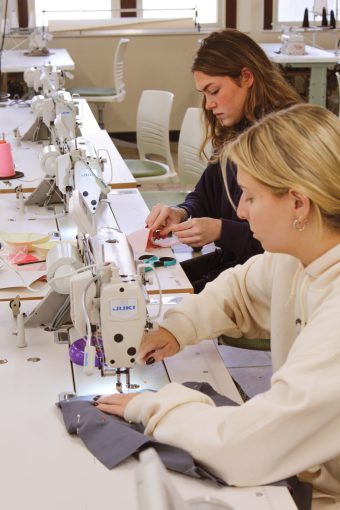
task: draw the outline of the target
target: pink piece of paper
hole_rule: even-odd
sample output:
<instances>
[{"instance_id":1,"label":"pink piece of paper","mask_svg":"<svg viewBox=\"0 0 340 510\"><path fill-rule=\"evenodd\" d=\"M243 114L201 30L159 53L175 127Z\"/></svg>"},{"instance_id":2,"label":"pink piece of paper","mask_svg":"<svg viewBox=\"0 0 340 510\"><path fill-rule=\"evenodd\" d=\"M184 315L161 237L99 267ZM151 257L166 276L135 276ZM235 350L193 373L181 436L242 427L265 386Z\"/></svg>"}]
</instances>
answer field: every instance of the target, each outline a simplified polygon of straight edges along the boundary
<instances>
[{"instance_id":1,"label":"pink piece of paper","mask_svg":"<svg viewBox=\"0 0 340 510\"><path fill-rule=\"evenodd\" d=\"M150 229L148 228L144 228L133 232L127 235L127 238L134 253L140 253L146 251L147 246L150 233Z\"/></svg>"}]
</instances>

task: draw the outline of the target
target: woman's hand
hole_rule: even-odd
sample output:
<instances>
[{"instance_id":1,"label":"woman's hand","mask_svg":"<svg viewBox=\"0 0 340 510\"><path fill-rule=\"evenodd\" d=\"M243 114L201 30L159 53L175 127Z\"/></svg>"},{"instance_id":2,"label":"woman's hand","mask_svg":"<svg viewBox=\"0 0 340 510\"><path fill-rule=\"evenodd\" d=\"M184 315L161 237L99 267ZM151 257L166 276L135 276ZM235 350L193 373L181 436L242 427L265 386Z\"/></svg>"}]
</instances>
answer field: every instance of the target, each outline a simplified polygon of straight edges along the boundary
<instances>
[{"instance_id":1,"label":"woman's hand","mask_svg":"<svg viewBox=\"0 0 340 510\"><path fill-rule=\"evenodd\" d=\"M177 225L173 225L171 230L182 243L187 244L193 247L200 247L219 239L221 235L222 223L221 219L216 219L205 217L201 218L192 218Z\"/></svg>"},{"instance_id":2,"label":"woman's hand","mask_svg":"<svg viewBox=\"0 0 340 510\"><path fill-rule=\"evenodd\" d=\"M146 223L147 227L156 230L160 229L160 234L165 236L171 232L174 224L177 224L184 220L187 216L186 210L176 207L172 207L159 203L152 208L149 214L146 219Z\"/></svg>"},{"instance_id":3,"label":"woman's hand","mask_svg":"<svg viewBox=\"0 0 340 510\"><path fill-rule=\"evenodd\" d=\"M145 334L138 354L137 361L152 365L156 361L160 361L166 357L176 354L179 351L180 347L175 337L168 331L163 328L159 328L158 330ZM131 393L129 394L117 394L95 397L93 403L98 409L106 413L119 416L124 418L124 413L126 408L130 401L138 395L138 393Z\"/></svg>"},{"instance_id":4,"label":"woman's hand","mask_svg":"<svg viewBox=\"0 0 340 510\"><path fill-rule=\"evenodd\" d=\"M138 393L130 394L117 394L119 393L111 395L103 396L94 399L94 404L99 410L109 414L116 415L124 418L125 409L130 401L138 395Z\"/></svg>"},{"instance_id":5,"label":"woman's hand","mask_svg":"<svg viewBox=\"0 0 340 510\"><path fill-rule=\"evenodd\" d=\"M170 332L163 328L159 328L158 330L149 332L150 333L145 334L137 356L137 362L142 363L151 364L157 361L160 361L167 357L174 355L181 349L175 337Z\"/></svg>"}]
</instances>

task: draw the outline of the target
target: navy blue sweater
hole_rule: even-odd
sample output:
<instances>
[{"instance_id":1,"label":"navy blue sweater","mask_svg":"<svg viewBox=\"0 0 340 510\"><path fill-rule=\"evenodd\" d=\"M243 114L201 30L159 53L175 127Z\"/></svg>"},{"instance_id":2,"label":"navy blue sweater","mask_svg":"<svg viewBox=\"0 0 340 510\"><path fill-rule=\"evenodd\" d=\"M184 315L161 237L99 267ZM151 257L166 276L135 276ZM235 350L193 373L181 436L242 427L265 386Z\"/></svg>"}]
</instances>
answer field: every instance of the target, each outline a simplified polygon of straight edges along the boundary
<instances>
[{"instance_id":1,"label":"navy blue sweater","mask_svg":"<svg viewBox=\"0 0 340 510\"><path fill-rule=\"evenodd\" d=\"M215 241L215 245L221 248L223 257L223 269L244 263L247 259L256 254L263 252L262 246L253 236L247 221L240 220L230 202L226 193L219 163L215 163L208 166L203 173L194 190L187 195L185 201L177 206L185 209L190 217L208 217L222 220L222 225L221 236L219 240ZM235 167L228 163L226 171L228 186L231 197L236 206L242 193L236 181L236 176Z\"/></svg>"}]
</instances>

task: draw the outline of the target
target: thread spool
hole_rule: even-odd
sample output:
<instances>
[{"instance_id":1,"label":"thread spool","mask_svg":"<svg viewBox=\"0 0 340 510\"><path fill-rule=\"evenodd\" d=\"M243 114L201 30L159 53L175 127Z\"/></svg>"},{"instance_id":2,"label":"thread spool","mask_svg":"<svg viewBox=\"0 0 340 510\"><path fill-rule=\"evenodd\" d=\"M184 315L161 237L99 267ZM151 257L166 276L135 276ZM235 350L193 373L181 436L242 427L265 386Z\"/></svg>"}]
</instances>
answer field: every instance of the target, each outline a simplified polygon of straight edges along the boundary
<instances>
[{"instance_id":1,"label":"thread spool","mask_svg":"<svg viewBox=\"0 0 340 510\"><path fill-rule=\"evenodd\" d=\"M13 159L12 155L11 146L8 142L4 140L0 140L0 177L4 178L13 177L15 174Z\"/></svg>"}]
</instances>

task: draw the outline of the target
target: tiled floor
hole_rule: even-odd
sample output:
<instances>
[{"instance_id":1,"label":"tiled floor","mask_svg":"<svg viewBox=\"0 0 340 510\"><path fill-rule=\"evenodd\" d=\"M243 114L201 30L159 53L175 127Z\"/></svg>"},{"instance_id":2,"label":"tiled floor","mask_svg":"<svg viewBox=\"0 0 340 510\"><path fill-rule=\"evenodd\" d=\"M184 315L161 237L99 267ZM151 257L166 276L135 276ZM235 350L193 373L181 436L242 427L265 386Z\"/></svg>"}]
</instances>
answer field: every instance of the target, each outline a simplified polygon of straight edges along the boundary
<instances>
[{"instance_id":1,"label":"tiled floor","mask_svg":"<svg viewBox=\"0 0 340 510\"><path fill-rule=\"evenodd\" d=\"M271 360L271 356L269 352L255 351L226 346L219 346L218 348L226 366L234 379L242 388L246 394L250 397L267 390L270 385L270 378L272 374ZM131 144L118 142L116 145L123 158L138 158L138 153L136 147ZM191 249L182 245L175 247L176 257L180 260L184 260L191 256L196 256L200 253L193 254ZM175 162L177 159L177 144L173 143L172 148L173 156ZM211 250L211 245L203 248L204 252Z\"/></svg>"}]
</instances>

